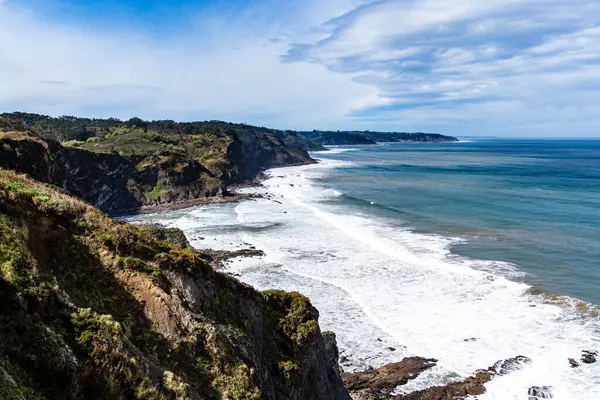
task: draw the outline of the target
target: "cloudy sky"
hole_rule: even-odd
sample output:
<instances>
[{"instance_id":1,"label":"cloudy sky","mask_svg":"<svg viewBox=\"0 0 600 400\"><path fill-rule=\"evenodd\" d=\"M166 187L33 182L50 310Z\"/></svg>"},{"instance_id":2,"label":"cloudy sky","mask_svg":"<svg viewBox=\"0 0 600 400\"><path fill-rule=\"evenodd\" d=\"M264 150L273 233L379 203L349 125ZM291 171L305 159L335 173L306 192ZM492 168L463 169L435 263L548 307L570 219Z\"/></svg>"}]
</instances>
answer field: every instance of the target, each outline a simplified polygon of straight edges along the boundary
<instances>
[{"instance_id":1,"label":"cloudy sky","mask_svg":"<svg viewBox=\"0 0 600 400\"><path fill-rule=\"evenodd\" d=\"M129 118L192 120L221 119L290 129L326 129L417 130L462 135L600 137L600 1L591 0L142 0L0 0L0 111L20 110L47 114Z\"/></svg>"}]
</instances>

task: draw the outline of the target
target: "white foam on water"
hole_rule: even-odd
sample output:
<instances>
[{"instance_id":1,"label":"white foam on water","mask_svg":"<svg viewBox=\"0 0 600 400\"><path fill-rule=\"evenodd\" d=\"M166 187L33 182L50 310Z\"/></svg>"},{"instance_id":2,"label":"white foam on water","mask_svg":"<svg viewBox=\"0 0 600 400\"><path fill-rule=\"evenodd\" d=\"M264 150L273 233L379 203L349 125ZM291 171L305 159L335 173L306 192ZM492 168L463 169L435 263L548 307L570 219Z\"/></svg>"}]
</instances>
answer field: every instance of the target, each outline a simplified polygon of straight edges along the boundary
<instances>
[{"instance_id":1,"label":"white foam on water","mask_svg":"<svg viewBox=\"0 0 600 400\"><path fill-rule=\"evenodd\" d=\"M226 243L232 235L241 243L249 243L266 252L265 259L239 259L231 264L230 271L241 275L241 279L260 289L277 288L305 293L319 310L322 329L336 331L342 355L347 358L342 365L347 370L362 369L369 365L376 367L412 355L436 358L439 364L405 386L401 390L415 390L471 375L478 369L489 367L499 360L522 355L532 358L532 363L521 370L495 379L487 385L488 393L478 398L486 400L527 400L527 389L532 386L553 386L554 399L600 399L600 362L571 369L567 358L579 358L582 350L600 350L600 325L598 319L582 315L565 301L563 307L546 303L544 297L529 294L530 286L508 279L518 274L518 268L508 263L474 260L454 255L450 248L461 239L416 233L396 226L385 220L336 203L336 193L330 189L316 185L313 179L326 173L331 166L342 167L349 164L323 160L318 165L274 169L264 185L272 200L266 198L213 208L202 207L183 216L179 215L172 223L192 236L202 222L205 232L216 231Z\"/></svg>"},{"instance_id":2,"label":"white foam on water","mask_svg":"<svg viewBox=\"0 0 600 400\"><path fill-rule=\"evenodd\" d=\"M324 146L329 148L328 149L328 150L310 152L311 155L328 154L338 154L346 152L355 151L359 149L353 148L343 148Z\"/></svg>"}]
</instances>

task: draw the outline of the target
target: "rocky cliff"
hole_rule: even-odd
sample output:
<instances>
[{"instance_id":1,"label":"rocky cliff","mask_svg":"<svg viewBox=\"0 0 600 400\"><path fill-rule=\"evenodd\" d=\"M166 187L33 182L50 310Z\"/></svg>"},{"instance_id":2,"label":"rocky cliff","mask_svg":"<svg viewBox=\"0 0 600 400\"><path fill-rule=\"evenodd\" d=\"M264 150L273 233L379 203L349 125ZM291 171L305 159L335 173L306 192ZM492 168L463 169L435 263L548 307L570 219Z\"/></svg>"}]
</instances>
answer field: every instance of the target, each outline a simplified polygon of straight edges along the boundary
<instances>
[{"instance_id":1,"label":"rocky cliff","mask_svg":"<svg viewBox=\"0 0 600 400\"><path fill-rule=\"evenodd\" d=\"M214 196L227 196L227 185L251 180L262 170L273 167L309 163L313 162L304 148L307 140L292 135L277 135L271 131L235 128L237 125L196 126L192 125L188 131L178 131L174 128L161 130L122 124L96 132L101 136L90 136L86 141L72 140L61 143L52 138L61 136L32 128L21 122L0 118L0 167L14 170L28 174L37 180L53 184L64 189L104 211L112 213L133 212L143 206L191 201Z\"/></svg>"},{"instance_id":2,"label":"rocky cliff","mask_svg":"<svg viewBox=\"0 0 600 400\"><path fill-rule=\"evenodd\" d=\"M349 399L340 378L334 336L320 333L317 310L301 294L276 291L260 292L228 276L214 271L199 255L155 238L155 233L140 227L116 222L89 205L59 190L10 171L0 170L0 335L0 396L3 400L34 399Z\"/></svg>"}]
</instances>

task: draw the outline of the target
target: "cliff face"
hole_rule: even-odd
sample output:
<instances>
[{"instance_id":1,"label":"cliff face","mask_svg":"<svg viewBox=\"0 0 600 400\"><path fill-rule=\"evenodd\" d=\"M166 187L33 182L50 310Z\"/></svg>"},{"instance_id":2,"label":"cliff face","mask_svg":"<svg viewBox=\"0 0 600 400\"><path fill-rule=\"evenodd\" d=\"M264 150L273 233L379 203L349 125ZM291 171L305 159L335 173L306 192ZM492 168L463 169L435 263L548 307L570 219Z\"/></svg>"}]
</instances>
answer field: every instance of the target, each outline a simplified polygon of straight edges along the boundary
<instances>
[{"instance_id":1,"label":"cliff face","mask_svg":"<svg viewBox=\"0 0 600 400\"><path fill-rule=\"evenodd\" d=\"M155 239L153 233L143 228L116 222L90 206L66 194L13 172L0 170L0 335L0 398L8 399L349 399L340 379L334 336L320 333L317 310L301 294L276 291L260 292L210 268L200 256Z\"/></svg>"},{"instance_id":2,"label":"cliff face","mask_svg":"<svg viewBox=\"0 0 600 400\"><path fill-rule=\"evenodd\" d=\"M62 188L106 212L132 212L146 205L182 202L209 197L227 195L226 185L252 179L262 170L271 167L314 162L302 146L303 141L290 136L278 137L270 132L231 129L215 133L161 133L144 128L120 127L102 137L91 137L85 142L68 142L64 145L53 140L40 138L39 133L21 124L0 118L0 167L26 173L38 180L50 183Z\"/></svg>"}]
</instances>

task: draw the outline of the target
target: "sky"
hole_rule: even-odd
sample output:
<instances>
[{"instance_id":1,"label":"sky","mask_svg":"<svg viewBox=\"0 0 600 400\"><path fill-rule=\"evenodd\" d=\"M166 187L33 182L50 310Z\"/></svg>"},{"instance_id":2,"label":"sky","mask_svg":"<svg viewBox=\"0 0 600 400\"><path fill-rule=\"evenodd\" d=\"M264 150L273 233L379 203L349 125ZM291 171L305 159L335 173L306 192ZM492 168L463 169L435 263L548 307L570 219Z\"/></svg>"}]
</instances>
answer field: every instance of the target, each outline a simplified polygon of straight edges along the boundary
<instances>
[{"instance_id":1,"label":"sky","mask_svg":"<svg viewBox=\"0 0 600 400\"><path fill-rule=\"evenodd\" d=\"M285 129L424 131L464 136L557 137L600 137L600 1L591 0L175 0L0 0L0 111L26 111L51 115L188 120L217 119Z\"/></svg>"}]
</instances>

